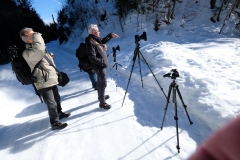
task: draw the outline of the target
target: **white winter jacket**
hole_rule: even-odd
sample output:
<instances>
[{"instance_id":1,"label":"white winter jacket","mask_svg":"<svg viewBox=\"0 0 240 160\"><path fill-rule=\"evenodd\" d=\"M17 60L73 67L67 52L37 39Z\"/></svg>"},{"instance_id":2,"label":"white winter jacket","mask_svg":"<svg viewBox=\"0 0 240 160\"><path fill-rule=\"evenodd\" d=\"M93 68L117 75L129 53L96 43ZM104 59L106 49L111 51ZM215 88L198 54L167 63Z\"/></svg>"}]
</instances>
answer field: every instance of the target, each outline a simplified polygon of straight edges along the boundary
<instances>
[{"instance_id":1,"label":"white winter jacket","mask_svg":"<svg viewBox=\"0 0 240 160\"><path fill-rule=\"evenodd\" d=\"M33 32L33 40L32 44L26 44L26 48L23 52L22 54L24 59L25 59L31 69L32 72L36 64L40 61L41 61L40 65L36 68L33 74L33 75L36 79L36 83L34 83L37 89L38 90L43 88L47 88L58 84L58 78L56 70L51 66L45 58L43 58L45 54L54 64L54 63L51 57L46 51L46 47L43 39L40 33L35 32L34 34Z\"/></svg>"}]
</instances>

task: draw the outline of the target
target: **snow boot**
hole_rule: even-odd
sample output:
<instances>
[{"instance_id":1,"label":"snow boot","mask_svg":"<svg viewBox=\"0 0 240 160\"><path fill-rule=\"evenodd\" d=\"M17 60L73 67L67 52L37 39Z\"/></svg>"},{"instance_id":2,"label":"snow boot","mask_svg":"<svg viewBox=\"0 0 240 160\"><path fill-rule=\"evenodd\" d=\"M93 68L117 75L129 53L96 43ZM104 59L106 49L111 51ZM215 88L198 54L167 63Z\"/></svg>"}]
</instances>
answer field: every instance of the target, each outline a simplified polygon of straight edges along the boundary
<instances>
[{"instance_id":1,"label":"snow boot","mask_svg":"<svg viewBox=\"0 0 240 160\"><path fill-rule=\"evenodd\" d=\"M68 124L66 123L57 122L51 125L53 131L54 130L58 129L62 129L66 127L67 127Z\"/></svg>"},{"instance_id":2,"label":"snow boot","mask_svg":"<svg viewBox=\"0 0 240 160\"><path fill-rule=\"evenodd\" d=\"M104 104L99 104L99 107L105 109L110 109L111 107L112 106L106 103L102 103Z\"/></svg>"},{"instance_id":3,"label":"snow boot","mask_svg":"<svg viewBox=\"0 0 240 160\"><path fill-rule=\"evenodd\" d=\"M59 114L59 120L62 120L60 119L68 117L72 114L71 113L65 112L66 113L62 112L60 113Z\"/></svg>"}]
</instances>

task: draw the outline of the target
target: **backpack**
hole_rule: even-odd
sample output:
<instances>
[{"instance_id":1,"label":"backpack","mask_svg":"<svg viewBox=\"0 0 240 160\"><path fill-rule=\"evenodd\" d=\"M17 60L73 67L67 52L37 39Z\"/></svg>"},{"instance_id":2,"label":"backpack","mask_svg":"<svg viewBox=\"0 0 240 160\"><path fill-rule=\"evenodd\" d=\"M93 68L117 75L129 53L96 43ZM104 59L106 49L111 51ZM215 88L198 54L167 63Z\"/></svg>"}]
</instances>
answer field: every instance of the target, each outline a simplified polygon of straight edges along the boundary
<instances>
[{"instance_id":1,"label":"backpack","mask_svg":"<svg viewBox=\"0 0 240 160\"><path fill-rule=\"evenodd\" d=\"M35 77L31 74L34 73L35 69L40 65L41 61L38 62L35 66L33 70L33 72L31 72L31 70L24 58L23 58L21 54L20 57L17 51L18 48L15 46L10 46L9 49L9 53L12 60L11 63L12 69L14 74L15 72L16 76L16 77L20 83L21 82L24 85L34 84L32 83L35 81Z\"/></svg>"},{"instance_id":2,"label":"backpack","mask_svg":"<svg viewBox=\"0 0 240 160\"><path fill-rule=\"evenodd\" d=\"M32 84L31 74L31 70L24 58L21 55L20 57L17 50L19 49L14 45L7 48L9 49L9 53L12 60L11 63L12 69L13 71L16 75L16 77L20 83L21 82L24 85Z\"/></svg>"},{"instance_id":3,"label":"backpack","mask_svg":"<svg viewBox=\"0 0 240 160\"><path fill-rule=\"evenodd\" d=\"M36 93L36 95L38 95L42 103L43 103L43 101L40 95L36 89L35 85L33 84L34 80L34 77L32 75L31 70L24 58L23 59L22 55L19 56L17 49L18 49L14 44L12 47L11 45L8 49L11 59L12 59L11 64L13 72L14 73L16 74L16 77L20 83L21 82L23 85L27 85L32 84ZM38 62L35 67L34 70L35 70L40 63L41 62Z\"/></svg>"},{"instance_id":4,"label":"backpack","mask_svg":"<svg viewBox=\"0 0 240 160\"><path fill-rule=\"evenodd\" d=\"M31 72L30 68L23 57L22 56L20 57L14 58L11 63L13 72L16 74L16 77L20 83L21 82L24 85L28 85L33 83L31 77Z\"/></svg>"},{"instance_id":5,"label":"backpack","mask_svg":"<svg viewBox=\"0 0 240 160\"><path fill-rule=\"evenodd\" d=\"M86 44L82 42L81 42L79 46L76 50L76 57L78 58L79 62L78 68L79 67L81 71L83 70L85 72L91 72L93 68L93 64L90 61L86 52Z\"/></svg>"}]
</instances>

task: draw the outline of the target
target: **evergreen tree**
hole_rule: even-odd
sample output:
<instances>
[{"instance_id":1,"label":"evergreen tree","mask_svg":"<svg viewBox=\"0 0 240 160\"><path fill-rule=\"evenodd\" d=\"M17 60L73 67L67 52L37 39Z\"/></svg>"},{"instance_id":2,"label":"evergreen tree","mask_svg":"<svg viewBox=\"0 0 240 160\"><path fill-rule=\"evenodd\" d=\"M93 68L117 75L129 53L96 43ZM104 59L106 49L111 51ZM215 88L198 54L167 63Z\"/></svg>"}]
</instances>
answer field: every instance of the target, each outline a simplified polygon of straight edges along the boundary
<instances>
[{"instance_id":1,"label":"evergreen tree","mask_svg":"<svg viewBox=\"0 0 240 160\"><path fill-rule=\"evenodd\" d=\"M161 24L158 19L158 14L156 14L156 18L154 22L154 30L157 32L158 31Z\"/></svg>"},{"instance_id":2,"label":"evergreen tree","mask_svg":"<svg viewBox=\"0 0 240 160\"><path fill-rule=\"evenodd\" d=\"M62 44L65 40L67 43L68 39L67 34L65 34L65 30L66 31L64 27L64 26L67 22L68 17L65 15L65 8L64 8L58 12L58 23L59 23L57 28L57 32L59 37L59 43Z\"/></svg>"},{"instance_id":3,"label":"evergreen tree","mask_svg":"<svg viewBox=\"0 0 240 160\"><path fill-rule=\"evenodd\" d=\"M56 24L49 27L45 26L44 22L32 7L31 1L29 0L1 0L0 11L0 18L1 24L5 24L4 25L0 25L1 32L0 33L0 60L1 58L0 64L10 62L10 57L8 51L8 47L11 45L16 45L18 49L20 55L25 48L25 44L24 43L21 39L19 35L19 32L22 28L27 27L33 28L34 30L43 34L43 37L46 43L50 41L54 37L55 40L56 38ZM53 33L55 33L55 36L50 35ZM55 32L52 30L54 30L55 27Z\"/></svg>"}]
</instances>

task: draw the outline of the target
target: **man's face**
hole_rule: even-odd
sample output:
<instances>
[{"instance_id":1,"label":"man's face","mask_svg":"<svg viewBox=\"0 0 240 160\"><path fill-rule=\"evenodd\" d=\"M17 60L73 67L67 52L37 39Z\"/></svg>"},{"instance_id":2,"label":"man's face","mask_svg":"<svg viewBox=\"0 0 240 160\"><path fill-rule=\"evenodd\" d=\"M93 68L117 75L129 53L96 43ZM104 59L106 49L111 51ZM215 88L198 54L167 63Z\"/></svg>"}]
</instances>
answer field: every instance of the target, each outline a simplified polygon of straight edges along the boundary
<instances>
[{"instance_id":1,"label":"man's face","mask_svg":"<svg viewBox=\"0 0 240 160\"><path fill-rule=\"evenodd\" d=\"M26 39L26 43L31 44L32 42L32 36L29 36L27 40Z\"/></svg>"},{"instance_id":2,"label":"man's face","mask_svg":"<svg viewBox=\"0 0 240 160\"><path fill-rule=\"evenodd\" d=\"M29 44L33 43L32 42L32 37L33 31L30 31L25 34L26 37L25 42Z\"/></svg>"},{"instance_id":3,"label":"man's face","mask_svg":"<svg viewBox=\"0 0 240 160\"><path fill-rule=\"evenodd\" d=\"M100 33L98 28L94 28L96 29L93 29L92 34L95 36L100 38Z\"/></svg>"}]
</instances>

